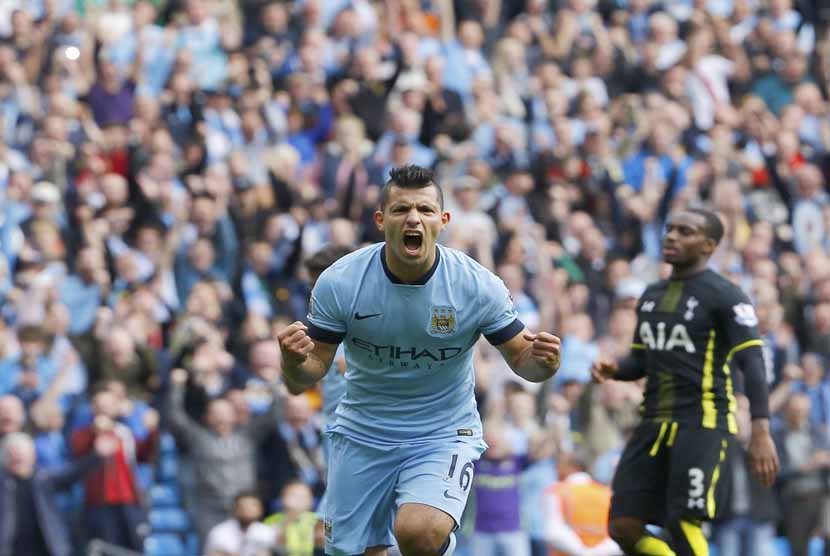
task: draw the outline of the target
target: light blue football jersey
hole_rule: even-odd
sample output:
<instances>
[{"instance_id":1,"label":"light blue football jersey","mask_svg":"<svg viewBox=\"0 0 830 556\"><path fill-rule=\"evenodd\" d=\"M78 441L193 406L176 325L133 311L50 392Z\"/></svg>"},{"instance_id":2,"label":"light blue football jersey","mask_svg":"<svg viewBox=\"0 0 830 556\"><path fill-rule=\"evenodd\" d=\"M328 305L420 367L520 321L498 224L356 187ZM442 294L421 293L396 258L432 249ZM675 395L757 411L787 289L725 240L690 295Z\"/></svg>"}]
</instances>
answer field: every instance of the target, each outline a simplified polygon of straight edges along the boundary
<instances>
[{"instance_id":1,"label":"light blue football jersey","mask_svg":"<svg viewBox=\"0 0 830 556\"><path fill-rule=\"evenodd\" d=\"M465 254L439 245L435 265L417 284L402 284L386 267L383 255L384 243L379 243L356 251L341 258L321 274L312 293L309 316L309 334L312 339L330 343L344 342L346 362L346 392L338 407L330 430L374 446L407 444L462 437L481 439L481 424L474 396L473 347L482 333L494 346L509 340L523 329L506 287L500 279Z\"/></svg>"}]
</instances>

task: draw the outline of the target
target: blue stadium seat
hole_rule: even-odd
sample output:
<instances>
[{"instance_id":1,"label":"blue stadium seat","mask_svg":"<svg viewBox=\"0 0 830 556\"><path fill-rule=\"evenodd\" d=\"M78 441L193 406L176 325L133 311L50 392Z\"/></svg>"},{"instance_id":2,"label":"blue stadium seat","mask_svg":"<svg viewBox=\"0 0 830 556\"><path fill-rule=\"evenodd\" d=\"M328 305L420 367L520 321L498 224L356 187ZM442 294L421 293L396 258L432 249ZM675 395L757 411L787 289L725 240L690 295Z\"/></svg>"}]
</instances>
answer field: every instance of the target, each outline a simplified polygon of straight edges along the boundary
<instances>
[{"instance_id":1,"label":"blue stadium seat","mask_svg":"<svg viewBox=\"0 0 830 556\"><path fill-rule=\"evenodd\" d=\"M176 481L178 476L178 460L173 454L166 454L161 457L158 468L158 478L163 481Z\"/></svg>"},{"instance_id":2,"label":"blue stadium seat","mask_svg":"<svg viewBox=\"0 0 830 556\"><path fill-rule=\"evenodd\" d=\"M144 544L144 551L146 556L185 556L185 547L178 535L172 534L155 534L146 538Z\"/></svg>"},{"instance_id":3,"label":"blue stadium seat","mask_svg":"<svg viewBox=\"0 0 830 556\"><path fill-rule=\"evenodd\" d=\"M189 556L200 556L200 545L198 536L196 532L191 532L186 535L186 539L185 543L187 554Z\"/></svg>"},{"instance_id":4,"label":"blue stadium seat","mask_svg":"<svg viewBox=\"0 0 830 556\"><path fill-rule=\"evenodd\" d=\"M772 556L790 556L791 552L788 540L784 537L776 537L772 543Z\"/></svg>"},{"instance_id":5,"label":"blue stadium seat","mask_svg":"<svg viewBox=\"0 0 830 556\"><path fill-rule=\"evenodd\" d=\"M149 522L153 532L162 532L181 533L190 530L190 521L187 515L183 510L176 508L165 508L161 509L154 509L149 512Z\"/></svg>"},{"instance_id":6,"label":"blue stadium seat","mask_svg":"<svg viewBox=\"0 0 830 556\"><path fill-rule=\"evenodd\" d=\"M160 436L159 441L160 452L162 455L169 454L177 454L177 448L175 439L171 433L167 432L163 432Z\"/></svg>"},{"instance_id":7,"label":"blue stadium seat","mask_svg":"<svg viewBox=\"0 0 830 556\"><path fill-rule=\"evenodd\" d=\"M155 475L153 464L141 463L136 465L136 476L139 487L144 491L150 488L154 481Z\"/></svg>"},{"instance_id":8,"label":"blue stadium seat","mask_svg":"<svg viewBox=\"0 0 830 556\"><path fill-rule=\"evenodd\" d=\"M178 488L172 485L161 484L157 484L152 486L149 492L150 503L153 508L178 507L180 503L180 500Z\"/></svg>"},{"instance_id":9,"label":"blue stadium seat","mask_svg":"<svg viewBox=\"0 0 830 556\"><path fill-rule=\"evenodd\" d=\"M824 556L827 552L825 548L823 539L817 537L813 537L810 542L809 546L808 551L809 556Z\"/></svg>"}]
</instances>

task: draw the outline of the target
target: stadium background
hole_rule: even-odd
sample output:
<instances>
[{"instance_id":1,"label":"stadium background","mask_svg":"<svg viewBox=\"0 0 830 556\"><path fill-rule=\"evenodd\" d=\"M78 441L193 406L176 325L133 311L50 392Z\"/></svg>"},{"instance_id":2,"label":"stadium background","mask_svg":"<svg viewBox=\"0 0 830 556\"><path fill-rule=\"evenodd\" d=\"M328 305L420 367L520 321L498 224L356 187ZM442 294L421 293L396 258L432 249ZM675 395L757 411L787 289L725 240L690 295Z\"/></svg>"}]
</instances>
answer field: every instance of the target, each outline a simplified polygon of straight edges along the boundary
<instances>
[{"instance_id":1,"label":"stadium background","mask_svg":"<svg viewBox=\"0 0 830 556\"><path fill-rule=\"evenodd\" d=\"M636 321L632 306L645 284L666 272L658 261L660 224L672 207L705 203L723 215L728 233L712 264L752 295L764 340L774 428L784 468L776 489L763 493L744 480L712 534L712 546L726 554L722 533L774 534L771 554L788 554L787 516L816 517L817 527L800 535L830 537L830 374L830 103L830 9L820 1L762 0L285 0L0 0L0 395L0 435L23 428L36 439L39 468L55 470L80 454L95 417L111 411L135 442L122 471L138 485L135 507L149 510L147 554L199 554L198 534L229 514L235 490L254 486L270 512L282 509L279 492L289 479L306 483L316 498L323 493L320 396L313 392L294 400L264 385L280 372L275 330L305 315L309 284L303 261L325 244L358 245L379 240L370 218L389 168L410 162L434 168L454 220L441 241L472 256L503 277L527 326L556 332L564 341L561 371L541 389L516 379L486 343L478 350L477 393L481 413L514 453L533 458L518 482L521 529L541 554L545 528L540 493L556 479L556 462L562 453L578 453L598 480L608 482L621 447L635 420L640 388L631 384L589 385L589 364L600 354L624 356ZM194 454L211 453L185 433L203 418L210 400L228 398L209 419L211 428L249 423L268 412L273 397L282 398L280 420L237 441L259 454L244 461L194 462ZM120 519L106 492L85 496L80 483L54 501L67 512L74 550L82 550L90 526ZM462 532L466 543L476 536L475 496ZM103 390L111 407L89 407L93 393ZM179 389L171 379L176 367L188 372ZM180 402L192 421L171 409Z\"/></svg>"}]
</instances>

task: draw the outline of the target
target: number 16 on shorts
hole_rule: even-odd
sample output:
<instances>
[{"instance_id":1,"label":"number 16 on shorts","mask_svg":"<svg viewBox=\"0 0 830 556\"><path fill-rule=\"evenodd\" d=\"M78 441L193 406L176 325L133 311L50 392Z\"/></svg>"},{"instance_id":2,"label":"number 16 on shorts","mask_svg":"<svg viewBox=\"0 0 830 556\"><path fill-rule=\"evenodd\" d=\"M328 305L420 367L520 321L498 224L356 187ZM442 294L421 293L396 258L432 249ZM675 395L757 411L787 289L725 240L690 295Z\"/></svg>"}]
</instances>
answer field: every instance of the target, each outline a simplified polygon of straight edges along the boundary
<instances>
[{"instance_id":1,"label":"number 16 on shorts","mask_svg":"<svg viewBox=\"0 0 830 556\"><path fill-rule=\"evenodd\" d=\"M466 494L471 486L473 475L473 463L468 461L459 467L459 454L453 454L450 462L448 472L443 481L450 483L451 487L457 485L462 494ZM460 501L462 498L454 495L451 488L445 488L443 497Z\"/></svg>"}]
</instances>

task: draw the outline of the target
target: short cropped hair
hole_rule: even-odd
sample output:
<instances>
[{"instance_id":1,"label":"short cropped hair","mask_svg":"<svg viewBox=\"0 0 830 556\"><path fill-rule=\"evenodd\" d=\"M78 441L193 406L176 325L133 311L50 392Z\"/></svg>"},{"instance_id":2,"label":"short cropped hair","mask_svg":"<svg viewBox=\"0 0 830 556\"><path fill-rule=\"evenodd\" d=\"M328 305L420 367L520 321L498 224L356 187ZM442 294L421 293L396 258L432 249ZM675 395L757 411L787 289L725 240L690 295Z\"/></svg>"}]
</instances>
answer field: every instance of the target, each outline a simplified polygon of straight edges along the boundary
<instances>
[{"instance_id":1,"label":"short cropped hair","mask_svg":"<svg viewBox=\"0 0 830 556\"><path fill-rule=\"evenodd\" d=\"M389 171L390 178L382 188L380 198L380 207L382 211L388 201L391 188L393 186L410 189L418 189L433 186L436 190L440 208L443 209L444 205L443 193L441 188L434 178L434 172L430 169L415 165L409 165L395 168Z\"/></svg>"},{"instance_id":2,"label":"short cropped hair","mask_svg":"<svg viewBox=\"0 0 830 556\"><path fill-rule=\"evenodd\" d=\"M716 244L719 244L724 235L725 232L723 224L719 216L715 212L702 208L690 208L686 211L703 216L705 218L704 231L707 238L714 240Z\"/></svg>"}]
</instances>

